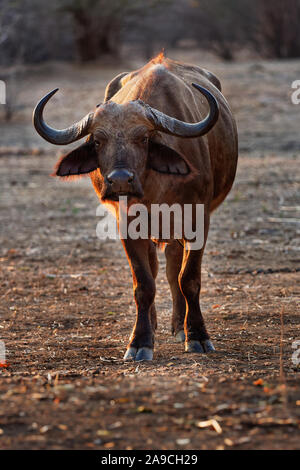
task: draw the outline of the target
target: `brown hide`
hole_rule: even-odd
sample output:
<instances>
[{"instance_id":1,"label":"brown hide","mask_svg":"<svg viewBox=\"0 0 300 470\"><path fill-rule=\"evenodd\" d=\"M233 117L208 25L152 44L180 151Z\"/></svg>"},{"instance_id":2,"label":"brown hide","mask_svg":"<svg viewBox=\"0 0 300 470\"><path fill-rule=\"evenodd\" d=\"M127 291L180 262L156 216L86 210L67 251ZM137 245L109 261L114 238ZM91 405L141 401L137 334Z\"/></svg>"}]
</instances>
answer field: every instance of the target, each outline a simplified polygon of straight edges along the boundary
<instances>
[{"instance_id":1,"label":"brown hide","mask_svg":"<svg viewBox=\"0 0 300 470\"><path fill-rule=\"evenodd\" d=\"M218 122L208 134L202 137L189 139L167 135L163 133L156 133L155 140L164 144L177 152L184 157L192 171L188 175L181 177L157 173L153 176L153 170L148 170L143 182L144 196L143 200L138 202L151 203L203 203L212 211L222 202L230 190L234 180L236 170L238 150L236 125L227 102L219 89L220 85L218 79L212 74L196 66L185 65L169 59L161 57L150 62L140 69L134 72L121 74L110 82L106 90L106 99L121 105L137 100L141 100L152 107L180 120L187 122L199 122L207 115L208 107L206 100L200 93L191 86L192 82L198 83L212 92L219 104L220 112ZM99 171L90 174L97 193L101 195L101 176Z\"/></svg>"}]
</instances>

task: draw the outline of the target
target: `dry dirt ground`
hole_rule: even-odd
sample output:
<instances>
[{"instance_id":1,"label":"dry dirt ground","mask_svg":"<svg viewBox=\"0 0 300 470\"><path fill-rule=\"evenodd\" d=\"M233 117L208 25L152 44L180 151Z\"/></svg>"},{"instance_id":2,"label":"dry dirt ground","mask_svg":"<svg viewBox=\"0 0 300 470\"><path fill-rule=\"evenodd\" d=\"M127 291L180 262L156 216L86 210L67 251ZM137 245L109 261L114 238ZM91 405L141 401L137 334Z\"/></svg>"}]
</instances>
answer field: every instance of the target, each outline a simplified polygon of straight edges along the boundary
<instances>
[{"instance_id":1,"label":"dry dirt ground","mask_svg":"<svg viewBox=\"0 0 300 470\"><path fill-rule=\"evenodd\" d=\"M130 271L119 241L102 242L96 236L98 202L88 178L70 184L48 177L57 158L50 145L45 144L32 132L29 121L33 105L40 96L58 85L64 91L49 105L48 120L59 127L68 124L81 116L102 99L105 82L122 70L89 66L84 70L74 66L54 65L33 70L22 78L20 97L23 106L10 124L0 123L0 189L1 233L0 256L0 339L6 344L7 362L0 370L0 449L297 449L300 441L300 372L293 343L300 340L298 307L299 295L299 130L298 108L290 103L290 83L300 77L300 62L226 64L202 64L218 74L238 119L241 152L236 182L227 200L212 218L209 240L204 259L201 305L217 352L208 356L184 353L183 346L175 343L170 333L171 299L166 279L164 254L160 253L160 272L157 285L158 326L154 361L150 363L124 363L122 358L135 318ZM44 155L31 154L34 147L43 147ZM201 63L201 58L194 55L189 61Z\"/></svg>"}]
</instances>

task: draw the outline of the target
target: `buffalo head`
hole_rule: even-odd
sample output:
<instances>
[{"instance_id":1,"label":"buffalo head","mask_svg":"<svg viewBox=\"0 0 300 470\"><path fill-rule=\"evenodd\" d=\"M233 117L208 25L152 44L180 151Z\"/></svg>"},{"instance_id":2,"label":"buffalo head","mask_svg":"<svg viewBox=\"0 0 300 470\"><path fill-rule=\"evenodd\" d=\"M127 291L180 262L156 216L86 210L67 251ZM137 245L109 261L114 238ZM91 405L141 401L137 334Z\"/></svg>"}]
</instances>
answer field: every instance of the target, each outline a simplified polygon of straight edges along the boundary
<instances>
[{"instance_id":1,"label":"buffalo head","mask_svg":"<svg viewBox=\"0 0 300 470\"><path fill-rule=\"evenodd\" d=\"M94 112L88 114L83 119L64 130L57 130L48 126L43 119L43 111L46 104L52 96L56 93L57 89L48 94L39 102L34 111L33 120L37 132L48 142L59 145L65 145L76 141L85 136L89 136L85 143L62 158L56 168L56 175L63 177L75 176L90 173L97 170L102 181L102 200L118 200L119 195L125 195L139 198L143 196L143 183L149 168L159 172L183 176L188 174L190 170L188 165L183 156L171 148L160 143L155 140L155 135L157 131L185 138L199 137L207 133L214 125L218 119L219 111L217 101L209 91L199 85L192 85L206 97L209 104L210 110L206 118L197 123L186 123L171 117L151 107L140 100L132 101L122 104L109 101L97 106Z\"/></svg>"}]
</instances>

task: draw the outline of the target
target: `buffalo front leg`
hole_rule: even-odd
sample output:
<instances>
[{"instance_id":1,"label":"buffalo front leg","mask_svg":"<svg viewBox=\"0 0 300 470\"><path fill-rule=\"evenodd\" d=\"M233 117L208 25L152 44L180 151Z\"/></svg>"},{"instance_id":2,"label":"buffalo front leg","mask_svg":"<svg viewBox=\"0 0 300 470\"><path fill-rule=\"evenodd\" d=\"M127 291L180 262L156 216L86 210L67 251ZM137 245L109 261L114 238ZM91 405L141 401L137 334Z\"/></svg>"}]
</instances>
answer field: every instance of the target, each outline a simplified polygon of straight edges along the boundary
<instances>
[{"instance_id":1,"label":"buffalo front leg","mask_svg":"<svg viewBox=\"0 0 300 470\"><path fill-rule=\"evenodd\" d=\"M156 279L158 272L158 261L156 247L155 243L150 240L149 241L149 261L150 267L154 280ZM157 327L157 316L156 311L155 302L153 301L150 311L151 322L154 333Z\"/></svg>"},{"instance_id":2,"label":"buffalo front leg","mask_svg":"<svg viewBox=\"0 0 300 470\"><path fill-rule=\"evenodd\" d=\"M183 262L179 278L180 289L184 297L185 297L187 309L184 323L185 339L185 348L186 352L208 353L209 352L214 351L214 346L210 340L200 308L201 271L201 265L204 248L200 250L194 250L190 248L189 242L185 242Z\"/></svg>"},{"instance_id":3,"label":"buffalo front leg","mask_svg":"<svg viewBox=\"0 0 300 470\"><path fill-rule=\"evenodd\" d=\"M178 278L182 266L183 250L182 246L176 239L165 248L166 264L166 272L171 291L173 304L172 319L172 333L175 337L176 341L181 342L185 342L184 323L186 312L186 301L180 289Z\"/></svg>"},{"instance_id":4,"label":"buffalo front leg","mask_svg":"<svg viewBox=\"0 0 300 470\"><path fill-rule=\"evenodd\" d=\"M154 339L154 334L156 323L156 319L154 303L155 293L155 281L153 273L155 273L153 258L154 254L151 245L153 241L140 239L136 240L127 239L122 241L128 258L132 273L133 279L133 288L136 307L136 321L133 329L128 347L124 357L125 360L131 360L140 361L153 359Z\"/></svg>"}]
</instances>

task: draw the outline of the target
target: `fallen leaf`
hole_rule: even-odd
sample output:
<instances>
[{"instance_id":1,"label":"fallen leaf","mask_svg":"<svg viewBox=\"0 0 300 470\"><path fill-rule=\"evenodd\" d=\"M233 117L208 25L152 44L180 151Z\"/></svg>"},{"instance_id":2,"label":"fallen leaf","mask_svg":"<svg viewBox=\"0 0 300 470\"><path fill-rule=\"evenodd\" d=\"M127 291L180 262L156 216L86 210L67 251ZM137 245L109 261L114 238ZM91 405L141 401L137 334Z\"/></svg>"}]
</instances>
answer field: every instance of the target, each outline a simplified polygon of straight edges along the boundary
<instances>
[{"instance_id":1,"label":"fallen leaf","mask_svg":"<svg viewBox=\"0 0 300 470\"><path fill-rule=\"evenodd\" d=\"M140 406L135 410L139 413L152 413L152 409L148 408L147 408L144 406Z\"/></svg>"},{"instance_id":2,"label":"fallen leaf","mask_svg":"<svg viewBox=\"0 0 300 470\"><path fill-rule=\"evenodd\" d=\"M68 426L67 426L63 424L59 424L58 427L60 430L65 431L68 429Z\"/></svg>"},{"instance_id":3,"label":"fallen leaf","mask_svg":"<svg viewBox=\"0 0 300 470\"><path fill-rule=\"evenodd\" d=\"M0 368L7 368L11 365L9 363L5 362L1 363L3 362L0 362Z\"/></svg>"},{"instance_id":4,"label":"fallen leaf","mask_svg":"<svg viewBox=\"0 0 300 470\"><path fill-rule=\"evenodd\" d=\"M97 436L108 436L110 433L111 432L105 429L101 429L96 432Z\"/></svg>"},{"instance_id":5,"label":"fallen leaf","mask_svg":"<svg viewBox=\"0 0 300 470\"><path fill-rule=\"evenodd\" d=\"M262 386L263 384L263 378L262 380L261 378L253 382L253 385L258 386Z\"/></svg>"},{"instance_id":6,"label":"fallen leaf","mask_svg":"<svg viewBox=\"0 0 300 470\"><path fill-rule=\"evenodd\" d=\"M227 438L224 440L224 444L228 446L233 446L234 444L234 443L231 439Z\"/></svg>"},{"instance_id":7,"label":"fallen leaf","mask_svg":"<svg viewBox=\"0 0 300 470\"><path fill-rule=\"evenodd\" d=\"M109 442L105 444L104 443L104 447L108 449L110 449L114 447L115 445L115 443L113 442Z\"/></svg>"},{"instance_id":8,"label":"fallen leaf","mask_svg":"<svg viewBox=\"0 0 300 470\"><path fill-rule=\"evenodd\" d=\"M213 427L214 430L219 434L223 433L222 432L222 429L219 423L214 419L210 419L212 420L202 421L197 422L196 426L200 428Z\"/></svg>"},{"instance_id":9,"label":"fallen leaf","mask_svg":"<svg viewBox=\"0 0 300 470\"><path fill-rule=\"evenodd\" d=\"M115 402L118 403L122 404L123 403L127 403L131 400L127 397L123 397L115 399Z\"/></svg>"},{"instance_id":10,"label":"fallen leaf","mask_svg":"<svg viewBox=\"0 0 300 470\"><path fill-rule=\"evenodd\" d=\"M177 439L176 442L176 444L180 446L184 446L190 443L190 439L186 438L180 438L182 439Z\"/></svg>"},{"instance_id":11,"label":"fallen leaf","mask_svg":"<svg viewBox=\"0 0 300 470\"><path fill-rule=\"evenodd\" d=\"M50 429L51 428L47 425L43 426L40 428L40 433L43 434L47 433Z\"/></svg>"},{"instance_id":12,"label":"fallen leaf","mask_svg":"<svg viewBox=\"0 0 300 470\"><path fill-rule=\"evenodd\" d=\"M236 444L240 445L243 444L247 443L251 441L251 438L247 436L246 436L239 438L236 442Z\"/></svg>"}]
</instances>

